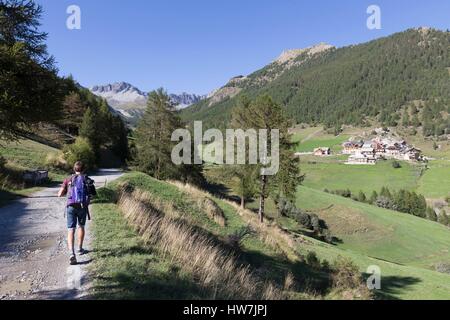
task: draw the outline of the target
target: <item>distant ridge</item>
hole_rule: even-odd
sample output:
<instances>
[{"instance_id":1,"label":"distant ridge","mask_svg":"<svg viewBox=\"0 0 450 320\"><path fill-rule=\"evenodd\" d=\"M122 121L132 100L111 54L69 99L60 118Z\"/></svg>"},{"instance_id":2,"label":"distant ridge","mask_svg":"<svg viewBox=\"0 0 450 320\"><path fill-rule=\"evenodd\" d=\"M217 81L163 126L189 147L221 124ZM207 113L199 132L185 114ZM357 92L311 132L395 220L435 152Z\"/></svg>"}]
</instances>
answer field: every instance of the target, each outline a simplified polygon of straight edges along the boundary
<instances>
[{"instance_id":1,"label":"distant ridge","mask_svg":"<svg viewBox=\"0 0 450 320\"><path fill-rule=\"evenodd\" d=\"M148 96L149 95L127 82L117 82L112 84L100 85L95 85L89 89L92 93L107 100L108 104L118 112L119 112L126 118L132 122L141 117L146 108ZM170 94L171 99L178 109L183 109L204 99L205 97L200 95L185 93L179 94Z\"/></svg>"}]
</instances>

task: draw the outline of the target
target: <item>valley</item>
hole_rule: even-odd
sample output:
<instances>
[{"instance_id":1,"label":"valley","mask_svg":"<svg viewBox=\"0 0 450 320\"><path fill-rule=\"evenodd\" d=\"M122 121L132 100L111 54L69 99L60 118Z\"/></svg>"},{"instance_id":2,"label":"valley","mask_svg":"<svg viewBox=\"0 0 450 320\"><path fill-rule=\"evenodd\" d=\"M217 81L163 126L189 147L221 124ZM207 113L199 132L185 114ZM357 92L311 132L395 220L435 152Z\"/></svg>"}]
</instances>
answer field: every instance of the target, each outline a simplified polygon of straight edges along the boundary
<instances>
[{"instance_id":1,"label":"valley","mask_svg":"<svg viewBox=\"0 0 450 320\"><path fill-rule=\"evenodd\" d=\"M419 13L428 16L428 5L406 16L402 7L402 20L377 30L361 30L351 23L352 10L347 6L349 28L339 29L343 23L330 22L336 29L317 28L320 19L308 22L308 36L287 8L306 5L295 1L285 5L207 4L183 3L183 7L143 2L130 6L108 2L108 15L128 13L132 19L117 21L96 15L96 3L81 1L78 15L69 16L79 28L57 29L54 15L60 7L34 0L0 0L0 300L35 299L141 300L173 300L173 311L180 310L176 301L191 300L185 313L218 315L220 310L199 305L199 300L257 300L450 300L450 33L447 20L432 27L416 27ZM127 79L140 86L158 88L157 83L169 86L147 92L127 82L111 79ZM302 316L304 307L293 305ZM80 83L99 84L87 88Z\"/></svg>"}]
</instances>

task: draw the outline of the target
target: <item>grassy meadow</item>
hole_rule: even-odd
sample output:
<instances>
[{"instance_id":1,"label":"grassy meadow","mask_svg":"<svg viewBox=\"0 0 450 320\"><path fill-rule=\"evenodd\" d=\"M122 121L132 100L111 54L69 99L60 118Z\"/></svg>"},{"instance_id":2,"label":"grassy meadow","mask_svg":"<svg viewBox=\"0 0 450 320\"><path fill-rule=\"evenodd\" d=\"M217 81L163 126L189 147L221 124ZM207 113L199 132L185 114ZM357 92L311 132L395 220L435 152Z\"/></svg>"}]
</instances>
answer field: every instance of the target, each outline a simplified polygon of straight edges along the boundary
<instances>
[{"instance_id":1,"label":"grassy meadow","mask_svg":"<svg viewBox=\"0 0 450 320\"><path fill-rule=\"evenodd\" d=\"M332 156L323 158L306 155L301 157L301 171L306 175L304 185L319 190L336 190L349 189L355 193L362 191L369 197L373 190L379 192L384 185L392 190L404 189L418 192L430 200L443 199L450 195L450 142L440 142L441 150L433 150L433 141L426 141L418 136L404 136L407 141L423 150L425 156L434 158L428 164L401 162L401 168L395 169L392 165L392 161L382 161L373 166L354 166L345 164L348 156L340 154L342 143L352 136L361 136L372 130L368 129L349 128L345 130L341 136L335 137L322 131L317 127L302 129L294 129L293 141L301 141L298 148L303 152L310 152L317 147L330 147L333 151Z\"/></svg>"},{"instance_id":2,"label":"grassy meadow","mask_svg":"<svg viewBox=\"0 0 450 320\"><path fill-rule=\"evenodd\" d=\"M328 223L331 233L341 240L336 244L339 248L350 250L375 258L395 263L434 270L434 266L439 262L450 263L450 249L448 245L450 241L450 230L446 226L407 214L380 208L370 205L305 187L300 187L297 194L296 205L301 208L316 213Z\"/></svg>"},{"instance_id":3,"label":"grassy meadow","mask_svg":"<svg viewBox=\"0 0 450 320\"><path fill-rule=\"evenodd\" d=\"M30 140L23 139L15 142L11 142L0 145L0 155L6 160L6 164L4 172L0 174L0 205L3 205L18 197L27 196L39 190L41 187L29 186L22 181L22 174L24 170L46 169L46 159L49 154L57 152L59 150L43 144ZM49 175L51 182L59 182L63 180L64 176L61 172L50 171Z\"/></svg>"}]
</instances>

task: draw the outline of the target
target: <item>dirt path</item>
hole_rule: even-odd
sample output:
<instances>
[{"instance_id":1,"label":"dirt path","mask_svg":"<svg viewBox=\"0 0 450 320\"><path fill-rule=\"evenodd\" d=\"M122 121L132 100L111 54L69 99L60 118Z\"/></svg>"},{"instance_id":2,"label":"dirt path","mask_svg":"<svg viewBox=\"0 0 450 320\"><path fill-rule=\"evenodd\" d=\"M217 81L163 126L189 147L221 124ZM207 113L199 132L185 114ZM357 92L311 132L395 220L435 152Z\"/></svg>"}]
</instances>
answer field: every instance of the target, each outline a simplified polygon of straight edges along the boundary
<instances>
[{"instance_id":1,"label":"dirt path","mask_svg":"<svg viewBox=\"0 0 450 320\"><path fill-rule=\"evenodd\" d=\"M28 198L18 200L0 209L0 299L12 300L19 299L78 299L83 297L89 285L86 270L91 261L89 254L78 258L79 265L75 266L69 266L66 239L66 220L64 216L65 199L52 198L58 193L59 185L39 192ZM106 183L120 177L121 172L117 170L100 170L93 178L96 182L97 189ZM90 250L90 235L88 222L85 249Z\"/></svg>"}]
</instances>

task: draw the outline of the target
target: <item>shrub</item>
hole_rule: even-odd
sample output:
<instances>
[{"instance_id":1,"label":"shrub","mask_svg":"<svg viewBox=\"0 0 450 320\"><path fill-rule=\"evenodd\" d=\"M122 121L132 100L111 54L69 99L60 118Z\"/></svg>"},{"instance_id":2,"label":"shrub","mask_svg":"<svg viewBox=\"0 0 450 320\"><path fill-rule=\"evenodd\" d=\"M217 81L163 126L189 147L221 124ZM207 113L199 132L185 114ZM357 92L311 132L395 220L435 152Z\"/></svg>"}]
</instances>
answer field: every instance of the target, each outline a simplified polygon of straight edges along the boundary
<instances>
[{"instance_id":1,"label":"shrub","mask_svg":"<svg viewBox=\"0 0 450 320\"><path fill-rule=\"evenodd\" d=\"M369 290L365 284L360 272L358 268L350 259L339 256L334 262L332 268L332 274L331 278L332 282L333 290L342 295L346 299L371 299L372 296Z\"/></svg>"},{"instance_id":2,"label":"shrub","mask_svg":"<svg viewBox=\"0 0 450 320\"><path fill-rule=\"evenodd\" d=\"M329 229L323 229L322 232L322 237L325 242L332 244L334 239L334 238L331 233Z\"/></svg>"},{"instance_id":3,"label":"shrub","mask_svg":"<svg viewBox=\"0 0 450 320\"><path fill-rule=\"evenodd\" d=\"M439 263L435 265L435 269L437 272L450 274L450 264L448 263Z\"/></svg>"},{"instance_id":4,"label":"shrub","mask_svg":"<svg viewBox=\"0 0 450 320\"><path fill-rule=\"evenodd\" d=\"M439 215L438 220L438 222L446 226L448 226L450 221L449 222L449 218L448 216L444 210L442 210Z\"/></svg>"},{"instance_id":5,"label":"shrub","mask_svg":"<svg viewBox=\"0 0 450 320\"><path fill-rule=\"evenodd\" d=\"M237 230L233 233L227 236L226 241L229 246L236 250L240 250L242 247L242 241L248 236L254 233L250 226L246 226L248 227L243 227Z\"/></svg>"},{"instance_id":6,"label":"shrub","mask_svg":"<svg viewBox=\"0 0 450 320\"><path fill-rule=\"evenodd\" d=\"M367 200L367 198L365 194L363 193L365 192L360 191L358 195L358 201L361 202L366 202Z\"/></svg>"},{"instance_id":7,"label":"shrub","mask_svg":"<svg viewBox=\"0 0 450 320\"><path fill-rule=\"evenodd\" d=\"M395 161L392 163L392 167L395 169L398 169L402 167L400 163L401 162Z\"/></svg>"},{"instance_id":8,"label":"shrub","mask_svg":"<svg viewBox=\"0 0 450 320\"><path fill-rule=\"evenodd\" d=\"M395 210L395 206L393 201L389 198L384 196L379 196L376 201L375 203L378 207L386 209L390 209Z\"/></svg>"},{"instance_id":9,"label":"shrub","mask_svg":"<svg viewBox=\"0 0 450 320\"><path fill-rule=\"evenodd\" d=\"M346 198L351 198L352 196L352 192L348 189L346 190L337 190L333 193L335 194Z\"/></svg>"},{"instance_id":10,"label":"shrub","mask_svg":"<svg viewBox=\"0 0 450 320\"><path fill-rule=\"evenodd\" d=\"M320 269L321 265L320 261L315 252L311 251L309 251L306 257L306 263L311 267L315 269Z\"/></svg>"},{"instance_id":11,"label":"shrub","mask_svg":"<svg viewBox=\"0 0 450 320\"><path fill-rule=\"evenodd\" d=\"M306 213L299 211L301 210L296 210L295 214L294 215L294 219L300 224L304 227L308 229L311 229L312 226L311 221L311 216Z\"/></svg>"},{"instance_id":12,"label":"shrub","mask_svg":"<svg viewBox=\"0 0 450 320\"><path fill-rule=\"evenodd\" d=\"M64 147L63 152L65 161L68 163L68 166L72 166L76 161L83 161L87 169L95 168L95 162L96 158L95 153L90 143L84 138L80 137L76 139L75 144L68 145Z\"/></svg>"},{"instance_id":13,"label":"shrub","mask_svg":"<svg viewBox=\"0 0 450 320\"><path fill-rule=\"evenodd\" d=\"M71 169L67 162L64 158L64 154L61 152L53 152L55 153L50 153L46 156L45 163L46 168L67 171Z\"/></svg>"},{"instance_id":14,"label":"shrub","mask_svg":"<svg viewBox=\"0 0 450 320\"><path fill-rule=\"evenodd\" d=\"M437 215L434 209L429 207L427 207L426 216L427 214L427 219L433 221L435 221L435 223L438 219Z\"/></svg>"},{"instance_id":15,"label":"shrub","mask_svg":"<svg viewBox=\"0 0 450 320\"><path fill-rule=\"evenodd\" d=\"M321 231L321 226L319 217L316 215L314 214L310 216L311 220L311 226L313 230L316 234L319 234Z\"/></svg>"},{"instance_id":16,"label":"shrub","mask_svg":"<svg viewBox=\"0 0 450 320\"><path fill-rule=\"evenodd\" d=\"M278 203L278 208L280 216L288 217L291 216L292 212L295 208L291 203L291 202L286 199L282 198L281 198Z\"/></svg>"},{"instance_id":17,"label":"shrub","mask_svg":"<svg viewBox=\"0 0 450 320\"><path fill-rule=\"evenodd\" d=\"M321 266L324 271L330 271L331 267L331 266L328 260L324 259L323 261L322 259Z\"/></svg>"}]
</instances>

